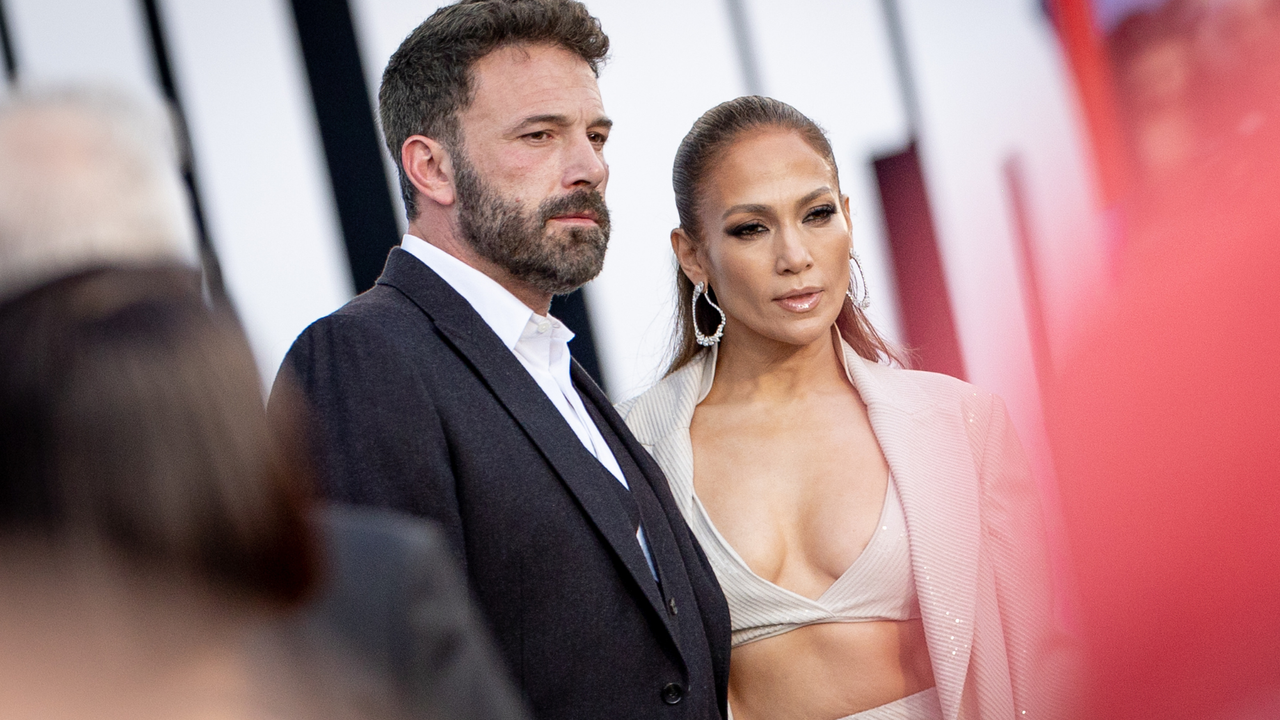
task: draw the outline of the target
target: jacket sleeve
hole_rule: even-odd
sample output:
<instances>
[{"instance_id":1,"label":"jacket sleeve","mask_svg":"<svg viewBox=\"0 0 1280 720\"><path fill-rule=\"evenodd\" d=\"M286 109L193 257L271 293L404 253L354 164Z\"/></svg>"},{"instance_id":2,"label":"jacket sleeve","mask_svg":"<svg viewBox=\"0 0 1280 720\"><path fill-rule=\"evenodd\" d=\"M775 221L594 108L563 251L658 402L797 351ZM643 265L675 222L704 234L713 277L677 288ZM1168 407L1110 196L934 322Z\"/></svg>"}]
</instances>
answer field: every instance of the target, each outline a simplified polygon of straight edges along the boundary
<instances>
[{"instance_id":1,"label":"jacket sleeve","mask_svg":"<svg viewBox=\"0 0 1280 720\"><path fill-rule=\"evenodd\" d=\"M995 576L997 597L1016 711L1026 718L1073 718L1072 705L1077 689L1079 661L1077 645L1055 616L1053 573L1047 542L1043 504L1027 459L1002 399L992 396L985 445L980 465L983 482L982 532Z\"/></svg>"},{"instance_id":2,"label":"jacket sleeve","mask_svg":"<svg viewBox=\"0 0 1280 720\"><path fill-rule=\"evenodd\" d=\"M444 430L421 359L416 363L407 357L407 351L377 322L358 316L335 314L317 321L301 334L286 356L273 387L271 405L283 402L282 397L295 390L301 395L322 497L341 502L390 508L433 519L443 531L455 558L465 568L466 560L454 477Z\"/></svg>"}]
</instances>

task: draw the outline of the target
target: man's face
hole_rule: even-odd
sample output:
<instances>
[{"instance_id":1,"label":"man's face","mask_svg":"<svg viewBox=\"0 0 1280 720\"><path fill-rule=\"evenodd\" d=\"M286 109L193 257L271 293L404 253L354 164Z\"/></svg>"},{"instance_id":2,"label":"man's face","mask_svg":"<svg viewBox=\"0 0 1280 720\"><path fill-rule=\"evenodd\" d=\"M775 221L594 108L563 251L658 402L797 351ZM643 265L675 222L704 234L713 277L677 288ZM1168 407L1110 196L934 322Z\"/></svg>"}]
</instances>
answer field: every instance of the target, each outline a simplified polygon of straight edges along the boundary
<instances>
[{"instance_id":1,"label":"man's face","mask_svg":"<svg viewBox=\"0 0 1280 720\"><path fill-rule=\"evenodd\" d=\"M609 234L609 219L603 196L609 173L602 152L611 124L605 115L597 83L589 66L576 55L556 45L523 45L503 47L478 60L473 69L475 92L472 104L459 114L460 144L453 152L460 230L479 255L543 292L557 294L572 291L597 275L601 270Z\"/></svg>"}]
</instances>

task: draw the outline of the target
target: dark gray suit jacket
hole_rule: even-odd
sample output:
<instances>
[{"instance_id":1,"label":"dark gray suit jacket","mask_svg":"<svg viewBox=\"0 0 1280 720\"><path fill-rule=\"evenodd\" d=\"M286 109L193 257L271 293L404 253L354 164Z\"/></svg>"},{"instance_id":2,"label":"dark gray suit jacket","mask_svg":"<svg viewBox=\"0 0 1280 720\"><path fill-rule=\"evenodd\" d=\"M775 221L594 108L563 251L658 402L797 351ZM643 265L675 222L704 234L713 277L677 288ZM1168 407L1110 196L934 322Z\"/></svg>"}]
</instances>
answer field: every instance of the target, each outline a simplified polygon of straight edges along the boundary
<instances>
[{"instance_id":1,"label":"dark gray suit jacket","mask_svg":"<svg viewBox=\"0 0 1280 720\"><path fill-rule=\"evenodd\" d=\"M660 468L635 440L597 385L574 363L572 380L612 445L633 489L629 495L586 449L528 373L467 302L429 268L403 250L394 249L376 286L304 331L290 351L281 369L302 391L311 408L325 493L336 500L395 508L436 520L463 570L508 667L539 719L547 720L691 718L721 718L726 708L730 625L727 606L711 568L681 516ZM634 498L662 582L655 582L636 539L628 505Z\"/></svg>"},{"instance_id":2,"label":"dark gray suit jacket","mask_svg":"<svg viewBox=\"0 0 1280 720\"><path fill-rule=\"evenodd\" d=\"M493 642L472 604L463 578L442 535L430 521L383 509L329 504L314 513L326 566L320 591L299 615L299 629L311 644L329 650L370 677L366 685L396 695L382 701L404 709L409 718L428 720L528 720L528 711L509 677Z\"/></svg>"}]
</instances>

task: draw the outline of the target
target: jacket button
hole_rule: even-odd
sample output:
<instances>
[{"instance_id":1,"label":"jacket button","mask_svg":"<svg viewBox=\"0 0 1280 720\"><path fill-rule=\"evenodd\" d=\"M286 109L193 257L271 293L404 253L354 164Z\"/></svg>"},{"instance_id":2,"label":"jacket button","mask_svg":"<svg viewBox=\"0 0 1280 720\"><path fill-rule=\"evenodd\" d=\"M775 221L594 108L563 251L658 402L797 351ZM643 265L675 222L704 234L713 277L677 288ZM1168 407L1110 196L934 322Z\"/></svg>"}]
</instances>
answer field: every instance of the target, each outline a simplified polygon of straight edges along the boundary
<instances>
[{"instance_id":1,"label":"jacket button","mask_svg":"<svg viewBox=\"0 0 1280 720\"><path fill-rule=\"evenodd\" d=\"M669 705L674 705L679 703L683 699L684 689L679 683L669 683L663 688L661 693L663 701Z\"/></svg>"},{"instance_id":2,"label":"jacket button","mask_svg":"<svg viewBox=\"0 0 1280 720\"><path fill-rule=\"evenodd\" d=\"M670 614L674 616L678 614L677 604L675 599L673 596L668 598L667 605Z\"/></svg>"}]
</instances>

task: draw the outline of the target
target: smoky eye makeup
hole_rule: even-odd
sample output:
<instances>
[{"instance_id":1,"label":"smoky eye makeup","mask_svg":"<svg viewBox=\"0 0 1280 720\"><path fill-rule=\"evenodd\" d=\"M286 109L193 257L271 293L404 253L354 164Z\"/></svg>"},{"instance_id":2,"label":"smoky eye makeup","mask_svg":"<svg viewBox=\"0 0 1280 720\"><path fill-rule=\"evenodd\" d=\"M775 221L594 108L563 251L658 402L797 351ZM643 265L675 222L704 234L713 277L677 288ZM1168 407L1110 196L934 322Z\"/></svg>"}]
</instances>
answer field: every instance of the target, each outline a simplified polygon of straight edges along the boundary
<instances>
[{"instance_id":1,"label":"smoky eye makeup","mask_svg":"<svg viewBox=\"0 0 1280 720\"><path fill-rule=\"evenodd\" d=\"M730 226L725 233L734 237L746 238L766 232L768 228L764 224L757 220L752 220Z\"/></svg>"},{"instance_id":2,"label":"smoky eye makeup","mask_svg":"<svg viewBox=\"0 0 1280 720\"><path fill-rule=\"evenodd\" d=\"M836 213L835 205L827 203L810 209L806 214L804 220L807 222L822 222L828 220Z\"/></svg>"}]
</instances>

